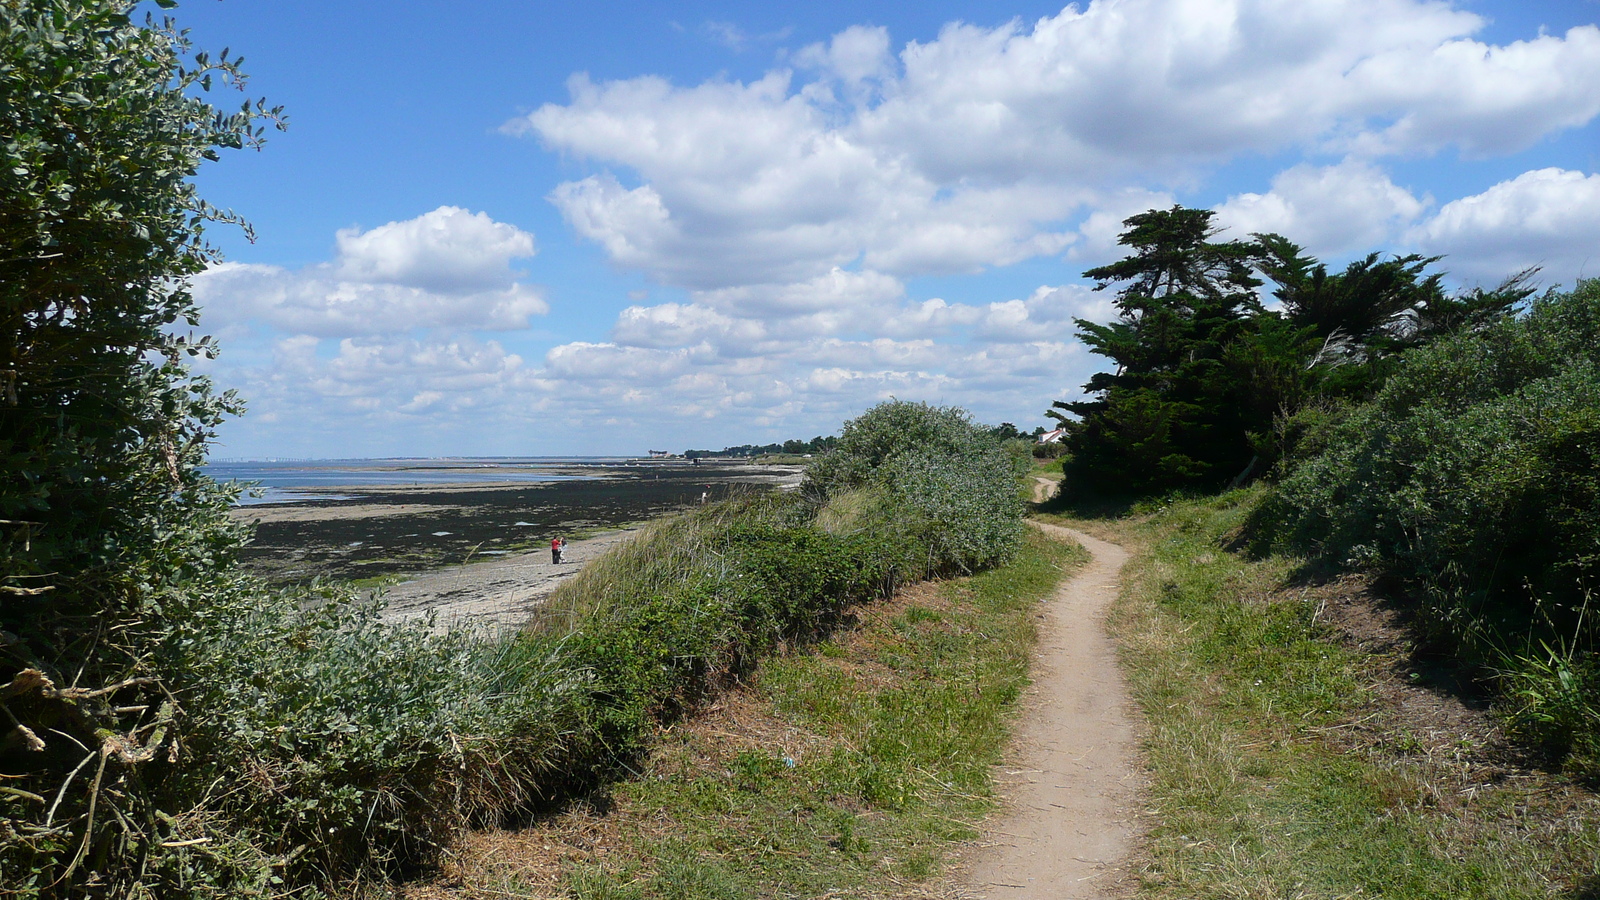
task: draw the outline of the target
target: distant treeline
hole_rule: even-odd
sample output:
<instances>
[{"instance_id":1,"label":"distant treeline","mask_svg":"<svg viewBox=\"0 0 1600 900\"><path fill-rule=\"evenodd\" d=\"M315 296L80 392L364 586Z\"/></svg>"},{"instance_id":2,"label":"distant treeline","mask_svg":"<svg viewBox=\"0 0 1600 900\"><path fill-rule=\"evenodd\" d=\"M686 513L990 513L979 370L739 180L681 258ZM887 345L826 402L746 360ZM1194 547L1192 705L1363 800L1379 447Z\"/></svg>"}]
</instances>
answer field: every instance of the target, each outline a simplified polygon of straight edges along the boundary
<instances>
[{"instance_id":1,"label":"distant treeline","mask_svg":"<svg viewBox=\"0 0 1600 900\"><path fill-rule=\"evenodd\" d=\"M719 451L704 449L692 449L684 451L684 457L689 459L719 457L753 457L778 454L800 455L821 453L833 450L839 441L836 436L817 436L808 441L796 439L761 445L750 444L726 447ZM987 428L988 434L1003 440L1023 438L1030 438L1030 434L1020 431L1012 422L1004 422L997 426ZM1036 438L1047 431L1042 425L1032 431L1031 437Z\"/></svg>"},{"instance_id":2,"label":"distant treeline","mask_svg":"<svg viewBox=\"0 0 1600 900\"><path fill-rule=\"evenodd\" d=\"M1044 426L1036 426L1031 433L1022 432L1012 422L1004 422L989 429L991 435L1002 440L1029 439L1036 439L1048 432Z\"/></svg>"},{"instance_id":3,"label":"distant treeline","mask_svg":"<svg viewBox=\"0 0 1600 900\"><path fill-rule=\"evenodd\" d=\"M719 451L704 449L694 449L686 450L683 455L687 458L726 457L752 457L777 454L797 455L810 453L814 454L831 450L837 445L838 440L836 436L817 436L808 441L796 439L762 445L750 444L726 447Z\"/></svg>"}]
</instances>

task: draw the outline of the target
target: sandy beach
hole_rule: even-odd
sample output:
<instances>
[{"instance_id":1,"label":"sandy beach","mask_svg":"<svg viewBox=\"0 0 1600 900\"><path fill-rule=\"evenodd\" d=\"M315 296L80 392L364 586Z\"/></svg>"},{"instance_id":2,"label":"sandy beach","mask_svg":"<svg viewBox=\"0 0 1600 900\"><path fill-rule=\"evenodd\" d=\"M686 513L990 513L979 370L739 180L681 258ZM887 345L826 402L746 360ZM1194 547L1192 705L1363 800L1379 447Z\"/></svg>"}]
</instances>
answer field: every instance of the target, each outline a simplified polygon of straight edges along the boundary
<instances>
[{"instance_id":1,"label":"sandy beach","mask_svg":"<svg viewBox=\"0 0 1600 900\"><path fill-rule=\"evenodd\" d=\"M380 590L386 603L384 618L393 621L415 620L433 614L439 627L458 625L489 629L516 628L527 622L534 610L561 582L578 573L586 563L619 542L628 540L640 529L632 528L569 542L560 564L553 563L548 548L422 573L406 581Z\"/></svg>"}]
</instances>

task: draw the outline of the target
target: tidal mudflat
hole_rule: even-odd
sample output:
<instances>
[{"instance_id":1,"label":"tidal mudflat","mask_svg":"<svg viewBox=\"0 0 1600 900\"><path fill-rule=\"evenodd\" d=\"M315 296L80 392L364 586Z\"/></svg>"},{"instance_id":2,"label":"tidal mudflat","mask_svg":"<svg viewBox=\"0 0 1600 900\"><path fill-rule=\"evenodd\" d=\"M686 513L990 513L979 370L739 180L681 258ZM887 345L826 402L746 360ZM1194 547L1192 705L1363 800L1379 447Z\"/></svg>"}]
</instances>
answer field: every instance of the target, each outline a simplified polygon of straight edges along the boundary
<instances>
[{"instance_id":1,"label":"tidal mudflat","mask_svg":"<svg viewBox=\"0 0 1600 900\"><path fill-rule=\"evenodd\" d=\"M672 460L550 467L554 474L579 477L547 482L478 482L372 485L318 485L318 492L338 498L252 505L235 509L239 519L256 522L255 540L240 554L243 565L275 584L292 584L318 577L337 580L404 579L432 570L542 551L547 564L549 540L558 534L574 539L622 529L708 499L720 499L735 491L771 489L797 483L801 474L796 467L724 462L691 463Z\"/></svg>"}]
</instances>

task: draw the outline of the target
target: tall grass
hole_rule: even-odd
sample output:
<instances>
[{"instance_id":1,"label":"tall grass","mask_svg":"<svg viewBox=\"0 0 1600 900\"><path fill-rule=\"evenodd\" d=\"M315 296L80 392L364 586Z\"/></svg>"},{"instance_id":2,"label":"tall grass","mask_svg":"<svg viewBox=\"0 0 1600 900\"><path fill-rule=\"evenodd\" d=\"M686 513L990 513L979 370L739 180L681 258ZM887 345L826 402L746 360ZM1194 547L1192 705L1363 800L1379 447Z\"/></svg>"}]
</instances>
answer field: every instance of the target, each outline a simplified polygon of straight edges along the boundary
<instances>
[{"instance_id":1,"label":"tall grass","mask_svg":"<svg viewBox=\"0 0 1600 900\"><path fill-rule=\"evenodd\" d=\"M785 528L805 523L809 511L778 496L750 493L693 509L682 514L656 520L585 566L583 570L560 585L551 598L536 611L529 628L536 631L568 633L583 623L607 616L616 608L630 606L641 599L671 591L688 580L728 575L730 561L726 554L726 537L731 531L758 528Z\"/></svg>"},{"instance_id":2,"label":"tall grass","mask_svg":"<svg viewBox=\"0 0 1600 900\"><path fill-rule=\"evenodd\" d=\"M584 768L603 767L602 759L620 761L639 748L654 722L675 717L740 674L782 642L806 639L828 624L845 606L882 595L906 573L896 560L907 548L867 535L831 535L810 524L813 511L800 496L769 494L729 500L653 526L563 585L533 625L532 635L548 640L559 636L566 665L591 677Z\"/></svg>"},{"instance_id":3,"label":"tall grass","mask_svg":"<svg viewBox=\"0 0 1600 900\"><path fill-rule=\"evenodd\" d=\"M571 867L563 885L576 898L928 896L955 842L976 837L975 825L991 807L991 769L1005 746L1008 720L1027 677L1037 604L1087 553L1034 533L1009 564L861 610L859 621L814 646L779 655L763 663L731 705L738 717L671 731L643 764L642 776L618 786L609 818L617 822L606 856ZM513 867L486 857L474 875L516 894L543 895L536 887L518 883ZM558 822L536 832L535 842L560 845L567 836Z\"/></svg>"}]
</instances>

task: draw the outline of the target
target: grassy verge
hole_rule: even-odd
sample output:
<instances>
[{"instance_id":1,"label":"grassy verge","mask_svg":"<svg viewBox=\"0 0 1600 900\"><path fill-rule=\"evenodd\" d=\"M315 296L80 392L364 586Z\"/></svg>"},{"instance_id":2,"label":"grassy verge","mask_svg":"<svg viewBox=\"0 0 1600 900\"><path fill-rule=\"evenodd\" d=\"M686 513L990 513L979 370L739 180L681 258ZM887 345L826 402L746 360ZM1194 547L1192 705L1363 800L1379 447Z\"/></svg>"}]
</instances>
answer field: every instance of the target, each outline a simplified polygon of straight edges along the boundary
<instances>
[{"instance_id":1,"label":"grassy verge","mask_svg":"<svg viewBox=\"0 0 1600 900\"><path fill-rule=\"evenodd\" d=\"M1419 723L1412 706L1449 702L1393 669L1397 659L1372 654L1325 624L1329 586L1291 584L1294 559L1273 556L1256 562L1220 548L1258 498L1247 490L1208 500L1179 501L1123 519L1074 523L1115 538L1139 552L1124 573L1126 589L1113 620L1134 695L1145 716L1152 824L1141 868L1142 896L1181 898L1468 898L1594 897L1600 881L1600 807L1593 795L1506 758L1506 751L1470 734Z\"/></svg>"},{"instance_id":2,"label":"grassy verge","mask_svg":"<svg viewBox=\"0 0 1600 900\"><path fill-rule=\"evenodd\" d=\"M617 784L608 796L525 831L478 834L450 875L455 886L422 888L417 896L547 895L558 890L578 898L683 898L765 896L903 896L917 892L941 871L954 842L975 836L974 824L991 807L989 771L1005 743L1009 713L1025 682L1034 633L1034 606L1085 556L1082 550L1032 534L1013 562L973 577L917 586L857 610L857 621L822 643L767 660L705 715L659 732L638 776Z\"/></svg>"}]
</instances>

